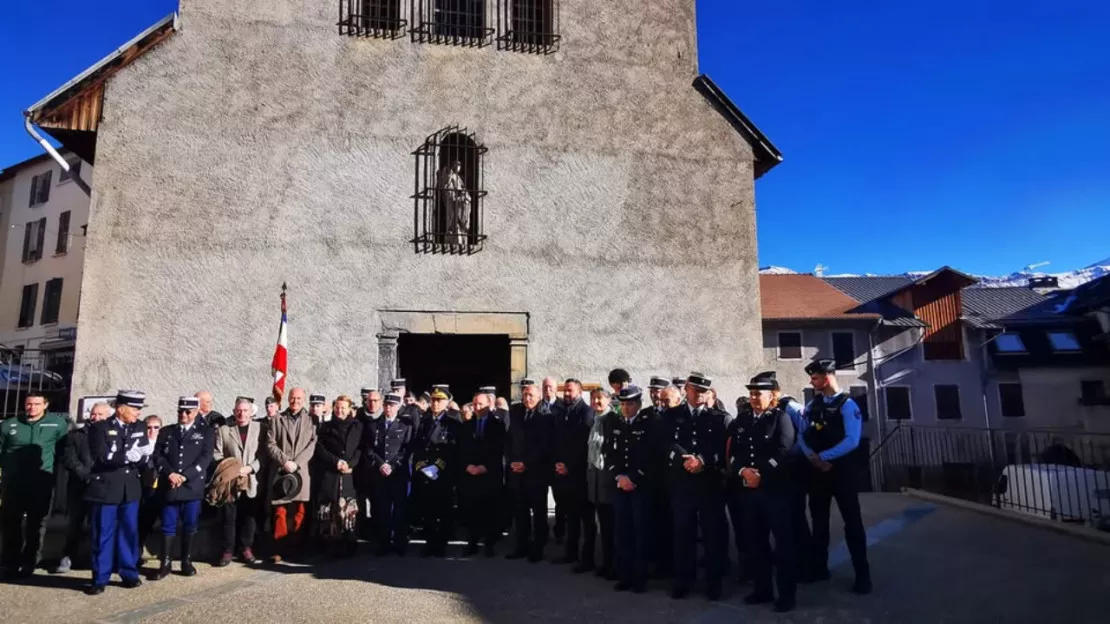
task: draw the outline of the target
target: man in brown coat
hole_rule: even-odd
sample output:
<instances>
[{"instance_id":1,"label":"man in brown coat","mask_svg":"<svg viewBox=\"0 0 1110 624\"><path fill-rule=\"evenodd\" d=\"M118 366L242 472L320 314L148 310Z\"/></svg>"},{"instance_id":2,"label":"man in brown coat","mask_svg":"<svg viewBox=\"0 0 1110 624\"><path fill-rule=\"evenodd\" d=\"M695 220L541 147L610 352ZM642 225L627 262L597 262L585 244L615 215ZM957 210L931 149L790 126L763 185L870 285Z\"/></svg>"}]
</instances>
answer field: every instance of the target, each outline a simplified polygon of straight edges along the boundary
<instances>
[{"instance_id":1,"label":"man in brown coat","mask_svg":"<svg viewBox=\"0 0 1110 624\"><path fill-rule=\"evenodd\" d=\"M276 417L266 431L266 448L271 461L270 488L273 509L274 551L271 561L276 564L282 561L282 554L300 546L303 541L307 504L310 500L310 484L309 462L314 454L316 442L316 431L311 417L305 407L307 397L304 388L293 388L288 395L289 407ZM287 492L277 485L285 477L294 473L299 476L300 486L297 491Z\"/></svg>"}]
</instances>

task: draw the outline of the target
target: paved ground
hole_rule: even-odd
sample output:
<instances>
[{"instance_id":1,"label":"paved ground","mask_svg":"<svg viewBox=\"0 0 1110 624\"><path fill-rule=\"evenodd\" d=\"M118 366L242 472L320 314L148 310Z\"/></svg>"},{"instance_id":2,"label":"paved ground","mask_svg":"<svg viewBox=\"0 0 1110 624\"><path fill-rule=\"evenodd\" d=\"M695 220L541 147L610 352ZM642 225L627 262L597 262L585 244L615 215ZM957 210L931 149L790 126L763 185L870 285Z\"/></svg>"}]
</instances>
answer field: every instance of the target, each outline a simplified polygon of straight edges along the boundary
<instances>
[{"instance_id":1,"label":"paved ground","mask_svg":"<svg viewBox=\"0 0 1110 624\"><path fill-rule=\"evenodd\" d=\"M379 623L486 622L513 624L524 622L682 622L708 624L719 622L888 622L902 624L917 622L1107 622L1106 596L1110 593L1110 549L1063 535L944 506L935 506L896 495L870 494L863 498L877 592L861 598L844 591L852 578L843 545L833 551L834 581L800 589L798 611L781 618L767 609L741 606L746 588L730 584L722 602L712 604L697 596L673 602L660 582L642 597L613 592L610 585L590 576L574 576L562 566L483 558L436 560L361 557L307 567L282 566L277 569L250 569L237 564L219 570L201 564L197 578L174 577L133 590L111 587L102 596L89 598L78 591L88 577L87 571L54 577L41 572L24 584L0 586L0 622L196 622L234 620L236 624L359 621Z\"/></svg>"}]
</instances>

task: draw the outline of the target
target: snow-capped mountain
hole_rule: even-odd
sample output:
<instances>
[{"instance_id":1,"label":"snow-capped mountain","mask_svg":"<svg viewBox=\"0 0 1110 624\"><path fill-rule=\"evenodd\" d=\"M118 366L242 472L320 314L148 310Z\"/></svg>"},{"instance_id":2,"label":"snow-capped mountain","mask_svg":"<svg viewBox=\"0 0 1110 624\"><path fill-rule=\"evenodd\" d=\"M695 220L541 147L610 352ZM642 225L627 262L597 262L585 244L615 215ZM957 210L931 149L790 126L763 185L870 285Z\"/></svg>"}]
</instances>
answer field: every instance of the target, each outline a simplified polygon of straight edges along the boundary
<instances>
[{"instance_id":1,"label":"snow-capped mountain","mask_svg":"<svg viewBox=\"0 0 1110 624\"><path fill-rule=\"evenodd\" d=\"M1027 287L1029 279L1035 277L1056 277L1060 289L1072 289L1088 282L1110 274L1110 257L1089 266L1079 269L1057 273L1049 273L1030 270L1018 271L1006 276L975 276L980 282L973 287L988 288L1015 287ZM760 269L760 274L793 274L797 272L785 267L769 266ZM823 277L874 277L878 274L831 274L825 273ZM929 271L910 271L900 275L913 279L917 279L930 273Z\"/></svg>"}]
</instances>

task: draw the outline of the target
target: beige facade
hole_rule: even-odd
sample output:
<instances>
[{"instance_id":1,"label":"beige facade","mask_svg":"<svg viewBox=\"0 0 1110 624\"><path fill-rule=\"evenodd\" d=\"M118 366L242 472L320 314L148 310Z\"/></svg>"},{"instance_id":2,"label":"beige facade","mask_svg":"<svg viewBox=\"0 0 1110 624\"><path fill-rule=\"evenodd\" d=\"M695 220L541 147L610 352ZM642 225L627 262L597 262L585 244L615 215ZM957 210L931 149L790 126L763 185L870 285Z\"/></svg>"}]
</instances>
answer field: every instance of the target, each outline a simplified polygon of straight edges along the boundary
<instances>
[{"instance_id":1,"label":"beige facade","mask_svg":"<svg viewBox=\"0 0 1110 624\"><path fill-rule=\"evenodd\" d=\"M82 279L84 250L83 226L87 223L90 200L69 174L64 173L58 163L46 156L39 156L0 172L0 208L2 224L2 264L0 268L0 343L5 349L24 350L30 359L41 351L68 351L72 357ZM77 173L86 182L91 180L92 168L72 154L61 152L68 162L76 163Z\"/></svg>"}]
</instances>

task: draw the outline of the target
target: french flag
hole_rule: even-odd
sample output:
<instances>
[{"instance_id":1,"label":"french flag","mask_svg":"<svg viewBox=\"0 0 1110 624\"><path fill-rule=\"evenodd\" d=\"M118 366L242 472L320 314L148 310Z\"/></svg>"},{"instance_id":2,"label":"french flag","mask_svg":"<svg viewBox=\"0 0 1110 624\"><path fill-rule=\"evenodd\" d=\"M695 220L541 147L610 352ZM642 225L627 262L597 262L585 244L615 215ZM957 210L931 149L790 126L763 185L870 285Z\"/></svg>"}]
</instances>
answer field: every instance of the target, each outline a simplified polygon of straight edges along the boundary
<instances>
[{"instance_id":1,"label":"french flag","mask_svg":"<svg viewBox=\"0 0 1110 624\"><path fill-rule=\"evenodd\" d=\"M285 383L288 371L287 352L287 319L286 286L283 282L281 298L281 319L277 343L272 361L272 371L273 379L272 394L280 406L285 389Z\"/></svg>"}]
</instances>

